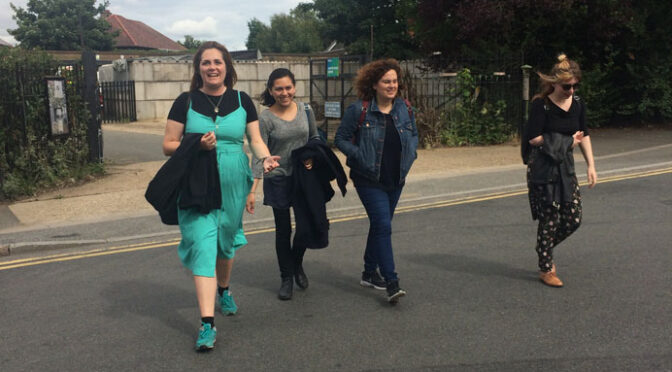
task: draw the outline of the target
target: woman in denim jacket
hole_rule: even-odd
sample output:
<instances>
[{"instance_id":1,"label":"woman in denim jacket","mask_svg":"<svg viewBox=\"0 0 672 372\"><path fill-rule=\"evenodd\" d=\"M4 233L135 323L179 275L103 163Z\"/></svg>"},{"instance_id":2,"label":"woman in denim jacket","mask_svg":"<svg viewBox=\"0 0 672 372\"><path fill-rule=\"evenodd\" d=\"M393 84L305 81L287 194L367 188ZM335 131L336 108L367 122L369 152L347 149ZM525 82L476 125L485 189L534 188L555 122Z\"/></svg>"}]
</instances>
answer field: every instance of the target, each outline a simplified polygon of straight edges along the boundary
<instances>
[{"instance_id":1,"label":"woman in denim jacket","mask_svg":"<svg viewBox=\"0 0 672 372\"><path fill-rule=\"evenodd\" d=\"M408 102L398 96L403 87L401 81L401 67L395 59L385 59L369 63L360 69L354 83L359 100L348 107L335 136L335 144L347 157L347 164L350 168L350 176L369 218L370 225L364 257L364 268L360 285L387 291L389 302L395 304L406 292L399 287L399 281L395 268L391 238L391 221L408 173L417 155L418 134L413 113Z\"/></svg>"}]
</instances>

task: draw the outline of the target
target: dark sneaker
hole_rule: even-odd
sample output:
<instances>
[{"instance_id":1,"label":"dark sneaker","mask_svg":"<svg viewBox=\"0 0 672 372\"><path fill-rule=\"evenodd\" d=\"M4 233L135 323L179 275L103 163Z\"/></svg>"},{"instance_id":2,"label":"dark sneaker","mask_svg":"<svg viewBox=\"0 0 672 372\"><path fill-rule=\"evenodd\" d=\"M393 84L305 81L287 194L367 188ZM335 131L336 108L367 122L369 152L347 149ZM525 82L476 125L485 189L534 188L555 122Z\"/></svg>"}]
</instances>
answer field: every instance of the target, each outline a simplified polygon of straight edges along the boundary
<instances>
[{"instance_id":1,"label":"dark sneaker","mask_svg":"<svg viewBox=\"0 0 672 372\"><path fill-rule=\"evenodd\" d=\"M309 284L308 278L307 277L304 271L302 266L299 266L299 267L294 276L295 281L298 287L304 290L308 288Z\"/></svg>"},{"instance_id":2,"label":"dark sneaker","mask_svg":"<svg viewBox=\"0 0 672 372\"><path fill-rule=\"evenodd\" d=\"M377 270L372 272L365 272L367 271L362 272L362 277L360 281L360 285L365 287L372 288L379 290L386 290L386 283Z\"/></svg>"},{"instance_id":3,"label":"dark sneaker","mask_svg":"<svg viewBox=\"0 0 672 372\"><path fill-rule=\"evenodd\" d=\"M293 280L290 276L289 278L282 278L281 286L278 293L278 297L279 299L284 301L289 300L291 300L293 293Z\"/></svg>"},{"instance_id":4,"label":"dark sneaker","mask_svg":"<svg viewBox=\"0 0 672 372\"><path fill-rule=\"evenodd\" d=\"M213 349L216 339L216 334L217 332L216 327L212 327L210 323L203 323L199 330L199 335L196 344L196 351L208 351Z\"/></svg>"},{"instance_id":5,"label":"dark sneaker","mask_svg":"<svg viewBox=\"0 0 672 372\"><path fill-rule=\"evenodd\" d=\"M405 295L406 293L404 290L399 287L399 281L397 280L393 280L388 282L387 281L386 289L388 297L388 302L392 304L396 304L398 302L399 298Z\"/></svg>"}]
</instances>

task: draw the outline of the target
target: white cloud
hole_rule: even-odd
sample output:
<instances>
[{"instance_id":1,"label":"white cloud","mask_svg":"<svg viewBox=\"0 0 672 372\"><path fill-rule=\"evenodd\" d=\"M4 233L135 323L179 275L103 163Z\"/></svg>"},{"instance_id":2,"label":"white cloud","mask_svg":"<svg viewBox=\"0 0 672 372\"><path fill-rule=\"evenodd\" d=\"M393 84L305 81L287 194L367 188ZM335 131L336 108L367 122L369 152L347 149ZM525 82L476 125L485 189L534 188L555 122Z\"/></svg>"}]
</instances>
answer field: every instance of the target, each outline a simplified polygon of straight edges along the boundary
<instances>
[{"instance_id":1,"label":"white cloud","mask_svg":"<svg viewBox=\"0 0 672 372\"><path fill-rule=\"evenodd\" d=\"M191 35L197 38L202 37L212 37L217 35L217 20L210 16L206 16L202 21L197 21L189 19L176 21L171 24L167 29L168 32L179 35Z\"/></svg>"}]
</instances>

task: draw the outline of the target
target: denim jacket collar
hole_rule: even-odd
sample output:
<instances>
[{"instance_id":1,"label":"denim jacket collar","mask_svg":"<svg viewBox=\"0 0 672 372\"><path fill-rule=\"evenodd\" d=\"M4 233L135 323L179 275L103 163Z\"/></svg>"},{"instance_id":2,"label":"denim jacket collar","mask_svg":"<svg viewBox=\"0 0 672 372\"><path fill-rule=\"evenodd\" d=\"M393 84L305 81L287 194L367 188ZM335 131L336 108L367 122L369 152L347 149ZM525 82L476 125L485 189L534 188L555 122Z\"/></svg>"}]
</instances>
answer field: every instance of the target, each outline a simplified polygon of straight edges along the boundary
<instances>
[{"instance_id":1,"label":"denim jacket collar","mask_svg":"<svg viewBox=\"0 0 672 372\"><path fill-rule=\"evenodd\" d=\"M378 105L375 96L371 99L370 104L369 111L375 111L383 113L382 112L378 107ZM403 102L398 96L394 98L392 108L389 113L389 114L393 115L394 112L400 102L403 104ZM405 108L405 103L404 106Z\"/></svg>"}]
</instances>

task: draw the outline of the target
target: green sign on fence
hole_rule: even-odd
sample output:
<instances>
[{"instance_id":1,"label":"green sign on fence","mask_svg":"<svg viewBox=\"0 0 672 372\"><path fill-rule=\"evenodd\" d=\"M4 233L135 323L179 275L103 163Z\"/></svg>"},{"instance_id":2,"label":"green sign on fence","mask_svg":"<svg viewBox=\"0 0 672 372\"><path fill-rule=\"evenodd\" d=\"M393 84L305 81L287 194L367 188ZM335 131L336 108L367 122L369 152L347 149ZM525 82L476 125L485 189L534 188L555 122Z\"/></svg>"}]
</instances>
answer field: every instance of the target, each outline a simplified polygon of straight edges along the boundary
<instances>
[{"instance_id":1,"label":"green sign on fence","mask_svg":"<svg viewBox=\"0 0 672 372\"><path fill-rule=\"evenodd\" d=\"M327 61L327 77L338 77L339 75L339 68L340 60L337 56L333 58L328 58Z\"/></svg>"}]
</instances>

